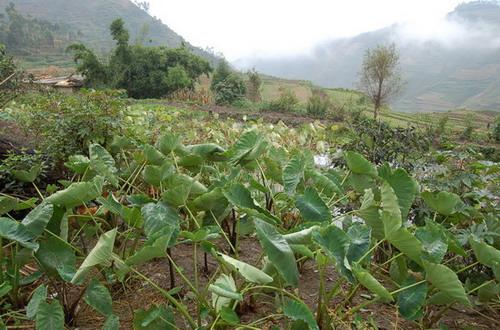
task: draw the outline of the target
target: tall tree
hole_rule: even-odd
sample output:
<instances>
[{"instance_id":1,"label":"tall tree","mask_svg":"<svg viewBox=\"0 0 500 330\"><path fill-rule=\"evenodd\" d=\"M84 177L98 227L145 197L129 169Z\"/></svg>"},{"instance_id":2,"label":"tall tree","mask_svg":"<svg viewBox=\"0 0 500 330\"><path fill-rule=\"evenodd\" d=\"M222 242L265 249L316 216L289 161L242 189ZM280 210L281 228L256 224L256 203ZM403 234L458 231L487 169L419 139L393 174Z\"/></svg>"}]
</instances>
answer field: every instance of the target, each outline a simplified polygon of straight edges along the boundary
<instances>
[{"instance_id":1,"label":"tall tree","mask_svg":"<svg viewBox=\"0 0 500 330\"><path fill-rule=\"evenodd\" d=\"M193 54L185 47L171 49L164 47L148 47L129 44L129 34L122 19L117 19L110 26L111 35L116 42L116 47L107 63L102 63L94 52L81 44L72 45L67 49L74 53L74 59L78 64L77 70L85 76L85 84L90 87L103 87L125 89L132 98L156 98L163 97L180 89L193 89L195 83L199 76L211 73L211 67L207 61Z\"/></svg>"},{"instance_id":2,"label":"tall tree","mask_svg":"<svg viewBox=\"0 0 500 330\"><path fill-rule=\"evenodd\" d=\"M372 101L374 105L374 118L377 119L381 108L389 103L391 99L397 95L401 91L403 84L400 66L400 55L394 43L389 45L380 45L372 49L368 49L365 54L360 75L360 80L359 84L361 89Z\"/></svg>"}]
</instances>

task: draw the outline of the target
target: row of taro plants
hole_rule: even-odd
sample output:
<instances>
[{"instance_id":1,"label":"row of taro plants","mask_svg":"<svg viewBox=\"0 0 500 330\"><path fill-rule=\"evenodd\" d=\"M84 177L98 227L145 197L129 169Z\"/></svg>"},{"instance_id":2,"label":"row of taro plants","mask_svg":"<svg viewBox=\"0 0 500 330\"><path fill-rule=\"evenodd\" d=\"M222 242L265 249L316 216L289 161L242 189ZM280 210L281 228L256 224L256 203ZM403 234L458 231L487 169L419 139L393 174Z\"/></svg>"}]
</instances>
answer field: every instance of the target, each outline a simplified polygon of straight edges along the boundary
<instances>
[{"instance_id":1,"label":"row of taro plants","mask_svg":"<svg viewBox=\"0 0 500 330\"><path fill-rule=\"evenodd\" d=\"M134 143L125 138L117 139L112 154L98 144L90 145L88 155L72 155L64 165L74 174L62 190L51 192L38 190L39 197L26 200L6 195L0 196L0 303L1 327L14 327L34 323L38 329L58 329L77 325L79 312L85 304L103 316L102 329L118 329L120 325L119 310L113 307L112 297L138 280L155 289L164 302L160 304L144 303L144 307L134 311L133 324L134 329L208 329L225 328L260 329L270 322L292 329L328 329L348 324L370 304L388 304L396 307L401 317L421 327L433 327L449 309L460 305L471 308L480 302L492 308L498 307L500 266L498 210L493 202L481 209L467 202L469 197L423 187L403 169L395 169L386 164L375 166L358 153L344 152L345 167L317 170L312 156L302 150L292 151L272 144L257 130L246 131L228 150L216 144L185 145L179 136L168 134L159 138L154 145ZM304 262L311 262L319 273L317 298L313 305L305 303L298 284L312 279L300 277ZM261 245L261 254L256 263L240 259L243 237L254 237ZM169 284L161 283L144 271L144 264L163 259L168 263ZM265 296L273 303L273 312L248 319L242 306L254 303ZM175 253L181 248L192 250L192 270L181 267ZM471 209L486 213L496 221L465 222ZM36 180L36 171L27 171L17 176L28 183ZM471 279L463 274L475 267L480 267L482 276ZM483 226L490 236L463 230L473 226ZM333 268L340 275L333 282L326 273ZM484 169L496 181L498 167ZM200 260L217 262L217 267L210 270ZM413 220L417 211L427 215L418 223ZM361 291L368 292L361 301L352 299ZM208 273L208 280L201 283L202 272Z\"/></svg>"}]
</instances>

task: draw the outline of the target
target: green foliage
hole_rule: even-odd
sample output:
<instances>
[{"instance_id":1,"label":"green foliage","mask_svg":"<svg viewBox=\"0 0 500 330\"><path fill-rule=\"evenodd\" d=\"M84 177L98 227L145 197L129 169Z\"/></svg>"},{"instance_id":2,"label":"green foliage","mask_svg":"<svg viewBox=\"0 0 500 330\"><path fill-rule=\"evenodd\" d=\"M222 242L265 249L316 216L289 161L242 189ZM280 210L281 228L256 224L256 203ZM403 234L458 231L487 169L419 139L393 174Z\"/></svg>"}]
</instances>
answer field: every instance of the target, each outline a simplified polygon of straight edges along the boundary
<instances>
[{"instance_id":1,"label":"green foliage","mask_svg":"<svg viewBox=\"0 0 500 330\"><path fill-rule=\"evenodd\" d=\"M263 110L266 110L280 112L293 112L298 111L299 101L297 97L293 91L289 89L281 89L280 97L276 100L271 101L263 105Z\"/></svg>"},{"instance_id":2,"label":"green foliage","mask_svg":"<svg viewBox=\"0 0 500 330\"><path fill-rule=\"evenodd\" d=\"M406 128L392 127L387 123L366 118L362 117L352 123L352 140L344 146L345 149L355 151L361 153L369 160L374 163L379 164L386 162L395 163L407 169L412 169L430 148L431 142L430 137L423 132L419 131L416 127L409 126Z\"/></svg>"},{"instance_id":3,"label":"green foliage","mask_svg":"<svg viewBox=\"0 0 500 330\"><path fill-rule=\"evenodd\" d=\"M225 60L221 60L218 64L212 76L211 85L210 87L212 91L216 92L215 91L216 86L225 80L230 76L232 75L232 71L229 65Z\"/></svg>"},{"instance_id":4,"label":"green foliage","mask_svg":"<svg viewBox=\"0 0 500 330\"><path fill-rule=\"evenodd\" d=\"M234 103L242 99L245 95L246 91L246 87L244 82L242 78L236 74L232 73L225 79L216 84L213 88L215 95L215 100L216 104L221 105L229 105Z\"/></svg>"},{"instance_id":5,"label":"green foliage","mask_svg":"<svg viewBox=\"0 0 500 330\"><path fill-rule=\"evenodd\" d=\"M469 140L472 138L474 131L476 127L475 123L476 119L476 115L472 112L468 112L466 116L465 121L465 128L461 134L462 139Z\"/></svg>"},{"instance_id":6,"label":"green foliage","mask_svg":"<svg viewBox=\"0 0 500 330\"><path fill-rule=\"evenodd\" d=\"M16 176L16 174L33 171L36 175L37 173L35 182L38 183L44 178L50 165L45 156L38 151L20 150L18 151L9 151L6 156L6 157L0 160L0 187L1 185L0 192L21 193L25 188L26 184L19 180L19 175Z\"/></svg>"},{"instance_id":7,"label":"green foliage","mask_svg":"<svg viewBox=\"0 0 500 330\"><path fill-rule=\"evenodd\" d=\"M310 330L319 330L318 325L315 320L312 313L304 303L294 300L287 299L283 307L283 311L285 315L293 320L299 320L305 322Z\"/></svg>"},{"instance_id":8,"label":"green foliage","mask_svg":"<svg viewBox=\"0 0 500 330\"><path fill-rule=\"evenodd\" d=\"M327 94L321 90L317 89L314 89L312 94L307 103L306 108L306 112L310 115L316 117L324 117L332 107L331 101Z\"/></svg>"},{"instance_id":9,"label":"green foliage","mask_svg":"<svg viewBox=\"0 0 500 330\"><path fill-rule=\"evenodd\" d=\"M330 168L315 167L313 157L317 140L332 143L330 129L314 123L294 128L257 122L249 124L207 120L206 116L197 117L196 113L173 109L137 107L137 116L109 148L93 142L88 146L88 156L74 155L64 163L71 171L63 188L55 187L36 193L40 199L21 199L17 196L0 196L0 254L0 308L9 326L26 322L21 310L42 326L73 327L79 318L74 308L83 301L101 315L99 327L117 329L121 321L113 313L112 298L123 299L122 291L140 299L145 286L148 298L168 301L168 307L152 305L130 312L136 329L199 328L200 324L212 328L239 327L266 328L268 317L246 312L256 298L281 325L290 325L291 329L322 328L338 319L350 324L367 325L354 315L371 304L397 301L397 309L402 317L412 320L421 328L433 328L452 303L467 308L478 300L489 307L495 306L500 259L496 200L498 164L470 159L464 154L451 152L433 155L446 169L442 177L430 171L424 175L387 164L375 164L360 153L347 151L336 156L345 158ZM170 288L166 289L149 270L153 262L169 271ZM310 265L317 269L318 283L303 283L317 279L303 270ZM370 298L357 292L362 287L370 292ZM306 303L302 298L306 294L316 298ZM207 281L199 281L202 273L209 274ZM462 166L468 172L456 171L454 166ZM336 308L326 309L333 300ZM35 266L35 274L25 274ZM178 296L180 285L184 294Z\"/></svg>"},{"instance_id":10,"label":"green foliage","mask_svg":"<svg viewBox=\"0 0 500 330\"><path fill-rule=\"evenodd\" d=\"M257 71L254 69L252 70L247 73L248 77L247 96L248 99L254 103L256 103L261 102L262 98L261 93L262 80L259 75Z\"/></svg>"},{"instance_id":11,"label":"green foliage","mask_svg":"<svg viewBox=\"0 0 500 330\"><path fill-rule=\"evenodd\" d=\"M121 131L124 117L123 111L124 101L117 97L117 92L99 91L85 91L79 95L65 96L58 94L53 94L37 97L33 103L17 112L17 122L29 135L37 137L36 146L55 162L60 163L70 155L87 153L88 146L92 141L105 145L110 144L114 136Z\"/></svg>"},{"instance_id":12,"label":"green foliage","mask_svg":"<svg viewBox=\"0 0 500 330\"><path fill-rule=\"evenodd\" d=\"M64 312L62 307L60 303L55 299L52 303L48 303L44 301L40 302L37 312L36 319L36 329L43 330L47 329L56 330L60 330L64 329Z\"/></svg>"},{"instance_id":13,"label":"green foliage","mask_svg":"<svg viewBox=\"0 0 500 330\"><path fill-rule=\"evenodd\" d=\"M86 85L90 87L106 87L126 90L132 98L160 98L182 89L192 89L199 76L203 74L208 74L211 70L209 63L205 60L193 54L185 47L171 49L164 47L146 47L138 45L129 45L129 32L125 29L123 19L117 19L112 23L110 28L111 34L116 43L116 47L112 53L107 64L103 64L91 50L80 44L71 45L67 50L73 52L74 60L78 65L77 70L84 75Z\"/></svg>"},{"instance_id":14,"label":"green foliage","mask_svg":"<svg viewBox=\"0 0 500 330\"><path fill-rule=\"evenodd\" d=\"M493 137L494 141L499 142L500 142L500 116L497 116L495 119L495 121L493 127Z\"/></svg>"},{"instance_id":15,"label":"green foliage","mask_svg":"<svg viewBox=\"0 0 500 330\"><path fill-rule=\"evenodd\" d=\"M13 99L20 94L21 90L21 85L23 77L23 73L17 67L12 56L8 55L6 48L3 44L0 44L0 106L4 106Z\"/></svg>"}]
</instances>

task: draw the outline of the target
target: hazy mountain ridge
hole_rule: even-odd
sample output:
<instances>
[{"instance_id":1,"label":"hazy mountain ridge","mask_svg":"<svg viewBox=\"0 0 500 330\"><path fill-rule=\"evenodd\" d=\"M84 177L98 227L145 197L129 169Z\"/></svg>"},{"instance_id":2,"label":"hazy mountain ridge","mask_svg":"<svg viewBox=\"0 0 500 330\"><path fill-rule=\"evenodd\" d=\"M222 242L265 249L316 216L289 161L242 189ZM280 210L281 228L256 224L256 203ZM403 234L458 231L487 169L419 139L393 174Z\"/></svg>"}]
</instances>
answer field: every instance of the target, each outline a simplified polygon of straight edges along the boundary
<instances>
[{"instance_id":1,"label":"hazy mountain ridge","mask_svg":"<svg viewBox=\"0 0 500 330\"><path fill-rule=\"evenodd\" d=\"M0 7L2 11L10 2L14 3L17 11L24 15L28 15L55 23L67 25L82 33L78 39L101 53L106 53L113 48L114 44L109 33L109 26L113 20L120 17L124 19L131 35L131 41L148 45L165 45L169 47L177 47L184 43L196 53L212 61L216 61L216 57L202 49L192 46L160 20L153 17L129 0L4 0L0 0Z\"/></svg>"},{"instance_id":2,"label":"hazy mountain ridge","mask_svg":"<svg viewBox=\"0 0 500 330\"><path fill-rule=\"evenodd\" d=\"M396 42L400 49L402 66L407 83L402 96L394 103L396 110L413 111L444 111L449 109L466 107L482 110L500 110L500 35L496 32L500 26L500 5L495 1L473 1L459 6L446 17L447 34L436 33L426 39L412 36L404 25L395 25L379 30L361 34L356 37L336 40L318 46L312 54L278 59L246 59L235 63L241 67L253 67L265 73L292 79L308 79L317 84L328 87L355 88L360 66L366 49L381 43Z\"/></svg>"}]
</instances>

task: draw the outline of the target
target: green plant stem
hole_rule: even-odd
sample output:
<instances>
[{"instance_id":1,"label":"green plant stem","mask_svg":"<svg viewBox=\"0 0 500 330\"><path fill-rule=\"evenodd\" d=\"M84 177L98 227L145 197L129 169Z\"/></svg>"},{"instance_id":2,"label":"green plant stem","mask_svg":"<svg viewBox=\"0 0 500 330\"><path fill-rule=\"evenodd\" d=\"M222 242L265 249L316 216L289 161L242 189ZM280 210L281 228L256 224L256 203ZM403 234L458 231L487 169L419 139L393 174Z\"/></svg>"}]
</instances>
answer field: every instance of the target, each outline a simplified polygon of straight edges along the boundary
<instances>
[{"instance_id":1,"label":"green plant stem","mask_svg":"<svg viewBox=\"0 0 500 330\"><path fill-rule=\"evenodd\" d=\"M324 282L324 266L321 261L316 263L318 263L319 280L318 299L318 300L316 316L316 321L320 327L322 326L323 322L323 298L325 289Z\"/></svg>"},{"instance_id":2,"label":"green plant stem","mask_svg":"<svg viewBox=\"0 0 500 330\"><path fill-rule=\"evenodd\" d=\"M490 280L486 282L485 282L473 289L468 292L467 291L467 295L469 295L474 292L490 284L495 282L495 280Z\"/></svg>"},{"instance_id":3,"label":"green plant stem","mask_svg":"<svg viewBox=\"0 0 500 330\"><path fill-rule=\"evenodd\" d=\"M463 257L459 255L456 255L451 258L447 260L443 263L443 265L447 265L448 264L452 261L460 257ZM466 251L465 250L466 254L468 254L473 250L471 249Z\"/></svg>"},{"instance_id":4,"label":"green plant stem","mask_svg":"<svg viewBox=\"0 0 500 330\"><path fill-rule=\"evenodd\" d=\"M195 217L187 205L184 205L184 207L188 212L190 216L193 220L198 230L199 229L201 228L201 225L200 225Z\"/></svg>"},{"instance_id":5,"label":"green plant stem","mask_svg":"<svg viewBox=\"0 0 500 330\"><path fill-rule=\"evenodd\" d=\"M180 276L182 279L190 288L197 297L197 299L203 302L203 304L207 304L207 302L205 298L201 295L193 283L187 279L180 269L168 253L167 257L171 263L175 270Z\"/></svg>"},{"instance_id":6,"label":"green plant stem","mask_svg":"<svg viewBox=\"0 0 500 330\"><path fill-rule=\"evenodd\" d=\"M412 284L405 287L400 288L394 291L390 292L391 295L393 295L397 293L401 292L410 288L417 286L426 282L426 280L423 280Z\"/></svg>"},{"instance_id":7,"label":"green plant stem","mask_svg":"<svg viewBox=\"0 0 500 330\"><path fill-rule=\"evenodd\" d=\"M66 245L72 249L80 255L85 255L79 249L75 247L71 244L64 240L60 237L57 235L46 229L44 229L45 232L61 241L62 243Z\"/></svg>"},{"instance_id":8,"label":"green plant stem","mask_svg":"<svg viewBox=\"0 0 500 330\"><path fill-rule=\"evenodd\" d=\"M378 297L372 300L366 301L352 308L343 316L341 320L345 320L347 317L356 313L361 309L366 307L379 301L379 299Z\"/></svg>"},{"instance_id":9,"label":"green plant stem","mask_svg":"<svg viewBox=\"0 0 500 330\"><path fill-rule=\"evenodd\" d=\"M32 184L35 189L42 200L43 201L45 199L43 195L40 191L36 184L33 181Z\"/></svg>"},{"instance_id":10,"label":"green plant stem","mask_svg":"<svg viewBox=\"0 0 500 330\"><path fill-rule=\"evenodd\" d=\"M403 255L405 254L403 253L399 253L392 257L388 260L380 265L382 267L388 264L394 260L398 258Z\"/></svg>"},{"instance_id":11,"label":"green plant stem","mask_svg":"<svg viewBox=\"0 0 500 330\"><path fill-rule=\"evenodd\" d=\"M199 288L198 269L198 262L197 247L197 243L193 243L193 272L194 280L195 292L199 292ZM198 298L197 300L197 305L196 303L197 309L197 315L198 327L202 326L201 325L201 305L200 307L201 302Z\"/></svg>"},{"instance_id":12,"label":"green plant stem","mask_svg":"<svg viewBox=\"0 0 500 330\"><path fill-rule=\"evenodd\" d=\"M338 306L334 309L337 310L340 306L344 306L348 303L349 303L360 287L360 286L358 283L356 286L352 287L348 294L348 295L341 304L337 305Z\"/></svg>"},{"instance_id":13,"label":"green plant stem","mask_svg":"<svg viewBox=\"0 0 500 330\"><path fill-rule=\"evenodd\" d=\"M269 319L277 318L281 318L285 315L281 314L270 314L272 315L268 315L262 318L252 322L247 325L248 326L253 326L263 322Z\"/></svg>"},{"instance_id":14,"label":"green plant stem","mask_svg":"<svg viewBox=\"0 0 500 330\"><path fill-rule=\"evenodd\" d=\"M383 240L378 241L375 245L362 256L357 262L360 263L369 255L380 245L384 242L385 242L385 239L381 239Z\"/></svg>"},{"instance_id":15,"label":"green plant stem","mask_svg":"<svg viewBox=\"0 0 500 330\"><path fill-rule=\"evenodd\" d=\"M247 292L255 290L264 289L275 291L284 295L286 295L291 298L298 301L302 301L300 298L289 292L281 288L279 288L271 286L261 285L257 285L259 286L255 286L244 288L241 292L242 296L243 295Z\"/></svg>"},{"instance_id":16,"label":"green plant stem","mask_svg":"<svg viewBox=\"0 0 500 330\"><path fill-rule=\"evenodd\" d=\"M132 173L128 179L126 180L124 185L120 188L119 193L121 193L128 183L129 186L126 191L125 194L128 194L130 187L133 187L134 182L135 182L142 171L146 164L146 162L143 162L139 167L137 173L134 172L132 172ZM129 180L133 177L132 181ZM134 173L135 173L135 177L134 174Z\"/></svg>"},{"instance_id":17,"label":"green plant stem","mask_svg":"<svg viewBox=\"0 0 500 330\"><path fill-rule=\"evenodd\" d=\"M214 321L213 321L211 326L210 329L211 330L215 329L216 324L220 317L220 313L218 313Z\"/></svg>"},{"instance_id":18,"label":"green plant stem","mask_svg":"<svg viewBox=\"0 0 500 330\"><path fill-rule=\"evenodd\" d=\"M219 222L211 210L210 209L210 213L215 222L222 233L222 234L232 250L236 258L238 258L238 253L236 249L232 244L229 238L221 226Z\"/></svg>"},{"instance_id":19,"label":"green plant stem","mask_svg":"<svg viewBox=\"0 0 500 330\"><path fill-rule=\"evenodd\" d=\"M478 263L479 265L479 261L477 261L473 263L465 267L464 267L456 272L456 274L460 273L477 265Z\"/></svg>"},{"instance_id":20,"label":"green plant stem","mask_svg":"<svg viewBox=\"0 0 500 330\"><path fill-rule=\"evenodd\" d=\"M334 287L333 286L327 294L326 301L329 302L338 292L341 285L341 281L339 280L338 280Z\"/></svg>"},{"instance_id":21,"label":"green plant stem","mask_svg":"<svg viewBox=\"0 0 500 330\"><path fill-rule=\"evenodd\" d=\"M17 262L16 263L16 258L18 251L18 244L15 244L15 248L10 251L12 252L11 257L12 262L14 265L14 273L12 289L12 295L14 303L17 306L19 303L19 278L20 280L19 271L19 266Z\"/></svg>"},{"instance_id":22,"label":"green plant stem","mask_svg":"<svg viewBox=\"0 0 500 330\"><path fill-rule=\"evenodd\" d=\"M174 298L165 290L159 286L151 280L146 276L135 269L131 267L130 269L137 275L151 285L166 297L168 301L172 303L176 308L183 316L187 321L192 329L197 329L197 327L196 323L190 315L188 311L185 307L185 306L180 303Z\"/></svg>"}]
</instances>

